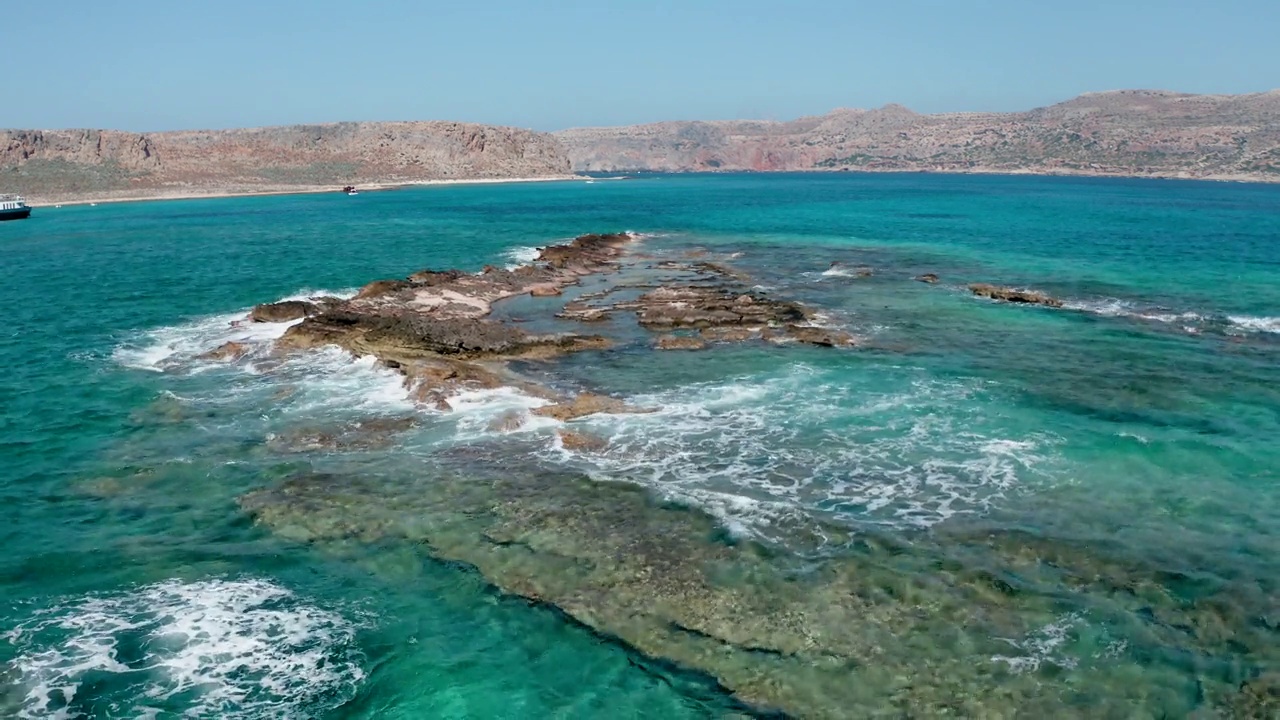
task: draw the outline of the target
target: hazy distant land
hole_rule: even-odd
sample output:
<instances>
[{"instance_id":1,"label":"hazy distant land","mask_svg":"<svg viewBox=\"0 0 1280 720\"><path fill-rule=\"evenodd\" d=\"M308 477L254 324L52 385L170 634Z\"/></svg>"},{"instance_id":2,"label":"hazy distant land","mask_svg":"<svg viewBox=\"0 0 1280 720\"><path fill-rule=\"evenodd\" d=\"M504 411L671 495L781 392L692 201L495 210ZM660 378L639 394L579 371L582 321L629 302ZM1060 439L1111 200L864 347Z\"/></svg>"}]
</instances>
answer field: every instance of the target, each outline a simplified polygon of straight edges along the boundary
<instances>
[{"instance_id":1,"label":"hazy distant land","mask_svg":"<svg viewBox=\"0 0 1280 720\"><path fill-rule=\"evenodd\" d=\"M531 179L568 177L571 169L563 147L548 134L517 129L448 122L358 122L233 130L138 133L104 130L0 130L0 189L24 193L33 204L95 200L189 197L336 190L349 183L365 188L431 182Z\"/></svg>"},{"instance_id":2,"label":"hazy distant land","mask_svg":"<svg viewBox=\"0 0 1280 720\"><path fill-rule=\"evenodd\" d=\"M1058 174L1188 178L1280 182L1280 91L1247 95L1192 95L1158 91L1119 91L1087 94L1061 104L1019 113L960 113L923 115L893 104L876 110L842 110L792 121L684 121L611 128L577 128L554 133L454 122L360 122L233 130L138 133L104 130L0 130L0 191L25 193L34 203L330 190L348 184L379 187L436 181L533 179L563 177L574 171L813 171L830 170Z\"/></svg>"},{"instance_id":3,"label":"hazy distant land","mask_svg":"<svg viewBox=\"0 0 1280 720\"><path fill-rule=\"evenodd\" d=\"M798 171L827 170L1021 173L1169 177L1280 182L1280 90L1250 95L1199 95L1134 90L1087 94L1057 105L1019 113L961 113L922 115L896 104L873 110L837 110L825 115L786 122L747 121L671 122L616 128L578 128L555 133L567 148L575 171Z\"/></svg>"}]
</instances>

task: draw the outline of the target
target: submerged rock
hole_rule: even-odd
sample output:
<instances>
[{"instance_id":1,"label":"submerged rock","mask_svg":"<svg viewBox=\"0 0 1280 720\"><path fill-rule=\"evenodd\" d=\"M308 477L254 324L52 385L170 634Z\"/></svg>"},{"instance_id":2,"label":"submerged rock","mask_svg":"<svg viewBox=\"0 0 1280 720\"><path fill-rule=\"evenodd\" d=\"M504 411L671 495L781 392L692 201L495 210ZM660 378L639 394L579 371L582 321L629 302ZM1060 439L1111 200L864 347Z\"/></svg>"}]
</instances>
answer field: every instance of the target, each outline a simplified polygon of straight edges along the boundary
<instances>
[{"instance_id":1,"label":"submerged rock","mask_svg":"<svg viewBox=\"0 0 1280 720\"><path fill-rule=\"evenodd\" d=\"M589 433L560 429L557 433L562 446L565 450L584 452L596 452L604 450L608 445L608 440Z\"/></svg>"},{"instance_id":2,"label":"submerged rock","mask_svg":"<svg viewBox=\"0 0 1280 720\"><path fill-rule=\"evenodd\" d=\"M397 417L374 417L335 426L316 428L301 428L268 437L268 445L280 452L299 453L303 452L367 450L389 446L397 435L410 430L418 424L417 418L410 416Z\"/></svg>"},{"instance_id":3,"label":"submerged rock","mask_svg":"<svg viewBox=\"0 0 1280 720\"><path fill-rule=\"evenodd\" d=\"M936 284L939 280L939 276L932 273L927 273L916 277L915 280L929 284Z\"/></svg>"},{"instance_id":4,"label":"submerged rock","mask_svg":"<svg viewBox=\"0 0 1280 720\"><path fill-rule=\"evenodd\" d=\"M974 295L1006 302L1024 304L1032 304L1058 308L1063 307L1063 302L1042 292L1005 287L981 283L969 285L970 290Z\"/></svg>"},{"instance_id":5,"label":"submerged rock","mask_svg":"<svg viewBox=\"0 0 1280 720\"><path fill-rule=\"evenodd\" d=\"M1027 638L1061 615L1059 594L1015 588L980 562L966 563L922 534L908 544L866 532L855 540L838 527L820 527L822 533L843 543L847 550L801 561L748 541L727 541L710 515L656 500L637 487L567 475L504 470L479 476L474 465L462 479L434 472L419 480L364 479L306 474L242 497L239 504L260 523L299 541L403 541L443 560L466 563L503 591L557 607L572 618L647 655L707 672L747 704L797 717L846 718L853 707L872 717L1129 717L1136 707L1182 716L1196 707L1192 693L1177 694L1115 671L1114 661L1098 660L1081 668L1051 657L1032 656L1047 672L1017 673L995 657L1017 655L1018 648L999 638ZM1268 686L1258 682L1240 699L1250 707L1264 707Z\"/></svg>"},{"instance_id":6,"label":"submerged rock","mask_svg":"<svg viewBox=\"0 0 1280 720\"><path fill-rule=\"evenodd\" d=\"M524 412L515 410L510 410L504 412L489 423L489 430L496 432L508 433L516 431L525 425L527 421L527 416Z\"/></svg>"},{"instance_id":7,"label":"submerged rock","mask_svg":"<svg viewBox=\"0 0 1280 720\"><path fill-rule=\"evenodd\" d=\"M664 335L658 338L654 346L661 350L699 350L706 348L706 341L699 337L691 336Z\"/></svg>"}]
</instances>

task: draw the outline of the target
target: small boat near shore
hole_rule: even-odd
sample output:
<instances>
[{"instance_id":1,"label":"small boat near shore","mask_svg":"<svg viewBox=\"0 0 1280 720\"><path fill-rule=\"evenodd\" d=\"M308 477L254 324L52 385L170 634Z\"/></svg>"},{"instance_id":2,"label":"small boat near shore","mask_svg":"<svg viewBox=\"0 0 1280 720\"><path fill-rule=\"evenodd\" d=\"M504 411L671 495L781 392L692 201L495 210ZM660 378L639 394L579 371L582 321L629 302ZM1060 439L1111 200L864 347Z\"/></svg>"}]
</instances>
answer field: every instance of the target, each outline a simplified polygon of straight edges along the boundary
<instances>
[{"instance_id":1,"label":"small boat near shore","mask_svg":"<svg viewBox=\"0 0 1280 720\"><path fill-rule=\"evenodd\" d=\"M342 192L349 196L353 196L358 195L358 192L354 186L344 186Z\"/></svg>"},{"instance_id":2,"label":"small boat near shore","mask_svg":"<svg viewBox=\"0 0 1280 720\"><path fill-rule=\"evenodd\" d=\"M11 220L24 219L30 216L31 212L31 208L27 205L23 197L15 194L0 194L0 221Z\"/></svg>"}]
</instances>

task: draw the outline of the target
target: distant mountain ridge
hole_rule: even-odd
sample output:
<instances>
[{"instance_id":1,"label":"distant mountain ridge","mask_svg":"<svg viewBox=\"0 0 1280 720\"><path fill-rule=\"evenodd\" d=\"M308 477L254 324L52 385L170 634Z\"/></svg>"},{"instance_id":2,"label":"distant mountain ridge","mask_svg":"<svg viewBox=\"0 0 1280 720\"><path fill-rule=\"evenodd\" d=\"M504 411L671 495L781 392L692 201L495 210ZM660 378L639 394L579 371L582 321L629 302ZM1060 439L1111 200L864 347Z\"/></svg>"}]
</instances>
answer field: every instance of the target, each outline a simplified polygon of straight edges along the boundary
<instances>
[{"instance_id":1,"label":"distant mountain ridge","mask_svg":"<svg viewBox=\"0 0 1280 720\"><path fill-rule=\"evenodd\" d=\"M919 114L897 104L871 110L839 109L827 114L788 121L680 121L611 128L577 128L557 132L577 171L795 171L818 170L977 172L1107 175L1280 181L1280 90L1246 95L1200 95L1148 90L1126 90L1086 94L1059 104L1023 112Z\"/></svg>"},{"instance_id":2,"label":"distant mountain ridge","mask_svg":"<svg viewBox=\"0 0 1280 720\"><path fill-rule=\"evenodd\" d=\"M0 130L0 190L22 193L43 202L105 198L283 191L375 183L387 184L456 179L500 179L569 175L570 164L562 146L548 134L519 129L450 122L353 122L230 130L139 133L104 130Z\"/></svg>"}]
</instances>

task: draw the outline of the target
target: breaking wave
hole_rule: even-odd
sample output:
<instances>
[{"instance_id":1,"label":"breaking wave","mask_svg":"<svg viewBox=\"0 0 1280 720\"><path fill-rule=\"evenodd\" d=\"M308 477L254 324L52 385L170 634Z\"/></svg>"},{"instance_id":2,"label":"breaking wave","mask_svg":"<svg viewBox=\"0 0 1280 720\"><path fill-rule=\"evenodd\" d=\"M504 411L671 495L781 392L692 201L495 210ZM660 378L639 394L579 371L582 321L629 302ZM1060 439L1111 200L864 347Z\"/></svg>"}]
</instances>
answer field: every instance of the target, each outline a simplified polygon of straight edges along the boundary
<instances>
[{"instance_id":1,"label":"breaking wave","mask_svg":"<svg viewBox=\"0 0 1280 720\"><path fill-rule=\"evenodd\" d=\"M347 701L364 678L363 659L355 641L356 624L337 613L311 605L287 589L260 579L187 581L167 581L120 594L83 597L43 611L4 636L19 652L11 665L25 693L18 713L21 718L76 718L93 716L94 708L112 707L124 716L147 717L172 716L236 718L312 718Z\"/></svg>"},{"instance_id":2,"label":"breaking wave","mask_svg":"<svg viewBox=\"0 0 1280 720\"><path fill-rule=\"evenodd\" d=\"M529 246L523 246L510 249L504 253L504 257L509 261L506 267L509 270L513 270L519 267L534 263L538 258L541 252L540 248Z\"/></svg>"},{"instance_id":3,"label":"breaking wave","mask_svg":"<svg viewBox=\"0 0 1280 720\"><path fill-rule=\"evenodd\" d=\"M1144 305L1134 301L1111 298L1065 301L1063 308L1108 317L1120 317L1144 321L1175 325L1190 333L1216 331L1228 334L1253 333L1280 333L1280 317L1229 315L1185 311L1181 312L1168 308Z\"/></svg>"},{"instance_id":4,"label":"breaking wave","mask_svg":"<svg viewBox=\"0 0 1280 720\"><path fill-rule=\"evenodd\" d=\"M770 378L743 378L632 398L636 405L660 408L652 414L590 416L577 424L610 440L607 451L574 456L571 461L600 479L623 479L647 485L665 496L705 508L739 531L769 534L768 527L815 512L849 522L905 527L927 527L959 514L987 512L1010 493L1052 477L1045 467L1057 438L1018 430L1016 424L998 423L981 386L957 382L896 378L894 390L877 388L883 380L854 382L802 364ZM554 458L567 454L554 448Z\"/></svg>"},{"instance_id":5,"label":"breaking wave","mask_svg":"<svg viewBox=\"0 0 1280 720\"><path fill-rule=\"evenodd\" d=\"M114 361L125 367L156 372L167 372L187 368L203 354L228 342L243 343L251 348L251 353L260 354L268 348L271 342L283 336L286 330L302 320L270 323L250 322L248 309L237 312L207 316L184 323L150 330L121 344L113 353ZM306 290L281 298L277 302L292 300L312 300L322 297L352 297L358 291L351 289L337 292Z\"/></svg>"}]
</instances>

